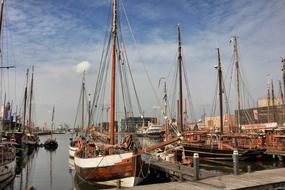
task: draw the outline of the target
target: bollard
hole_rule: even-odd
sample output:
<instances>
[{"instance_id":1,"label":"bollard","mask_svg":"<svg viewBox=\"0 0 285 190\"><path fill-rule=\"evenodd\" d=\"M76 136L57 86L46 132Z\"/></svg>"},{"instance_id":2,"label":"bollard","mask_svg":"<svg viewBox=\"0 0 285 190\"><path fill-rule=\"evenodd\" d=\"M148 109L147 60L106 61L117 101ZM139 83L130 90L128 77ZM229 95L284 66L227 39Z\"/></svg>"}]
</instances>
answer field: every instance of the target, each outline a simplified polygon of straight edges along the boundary
<instances>
[{"instance_id":1,"label":"bollard","mask_svg":"<svg viewBox=\"0 0 285 190\"><path fill-rule=\"evenodd\" d=\"M233 152L233 169L234 175L238 175L239 173L239 159L238 152L239 151L235 150Z\"/></svg>"},{"instance_id":2,"label":"bollard","mask_svg":"<svg viewBox=\"0 0 285 190\"><path fill-rule=\"evenodd\" d=\"M251 171L251 165L247 165L247 172L250 173Z\"/></svg>"},{"instance_id":3,"label":"bollard","mask_svg":"<svg viewBox=\"0 0 285 190\"><path fill-rule=\"evenodd\" d=\"M117 189L120 189L121 187L121 180L119 178L117 181Z\"/></svg>"},{"instance_id":4,"label":"bollard","mask_svg":"<svg viewBox=\"0 0 285 190\"><path fill-rule=\"evenodd\" d=\"M183 182L183 174L181 173L179 173L179 181L182 182Z\"/></svg>"},{"instance_id":5,"label":"bollard","mask_svg":"<svg viewBox=\"0 0 285 190\"><path fill-rule=\"evenodd\" d=\"M194 180L199 180L199 154L198 153L194 153L193 158L194 173Z\"/></svg>"}]
</instances>

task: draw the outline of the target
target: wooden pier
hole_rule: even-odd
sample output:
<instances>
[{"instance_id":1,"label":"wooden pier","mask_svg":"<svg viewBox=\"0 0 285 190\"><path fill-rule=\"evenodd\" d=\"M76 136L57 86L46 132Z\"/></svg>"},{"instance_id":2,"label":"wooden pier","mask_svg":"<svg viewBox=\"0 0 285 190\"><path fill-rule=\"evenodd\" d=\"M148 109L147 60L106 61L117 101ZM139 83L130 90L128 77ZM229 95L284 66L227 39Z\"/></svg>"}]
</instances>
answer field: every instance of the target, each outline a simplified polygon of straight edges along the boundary
<instances>
[{"instance_id":1,"label":"wooden pier","mask_svg":"<svg viewBox=\"0 0 285 190\"><path fill-rule=\"evenodd\" d=\"M166 173L170 178L179 179L180 181L185 180L194 180L195 173L195 169L192 167L179 164L177 164L162 160L158 160L152 159L150 161L150 168L153 170L160 172ZM213 172L201 169L200 168L199 175L199 179L205 179L207 178L217 176L222 174L218 172Z\"/></svg>"},{"instance_id":2,"label":"wooden pier","mask_svg":"<svg viewBox=\"0 0 285 190\"><path fill-rule=\"evenodd\" d=\"M277 168L279 169L274 169L258 171L250 173L246 173L241 175L225 175L213 177L208 178L196 181L174 182L154 184L149 185L137 186L129 189L138 190L142 190L146 189L151 190L184 190L188 189L195 190L206 190L229 189L272 189L280 187L285 187L285 168Z\"/></svg>"}]
</instances>

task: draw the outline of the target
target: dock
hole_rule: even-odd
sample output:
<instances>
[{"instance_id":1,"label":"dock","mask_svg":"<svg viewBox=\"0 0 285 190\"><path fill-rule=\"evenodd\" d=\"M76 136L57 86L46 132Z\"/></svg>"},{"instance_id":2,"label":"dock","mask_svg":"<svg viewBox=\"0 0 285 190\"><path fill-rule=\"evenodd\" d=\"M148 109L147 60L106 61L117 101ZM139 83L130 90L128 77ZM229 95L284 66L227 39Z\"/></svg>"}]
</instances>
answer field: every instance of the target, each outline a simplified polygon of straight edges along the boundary
<instances>
[{"instance_id":1,"label":"dock","mask_svg":"<svg viewBox=\"0 0 285 190\"><path fill-rule=\"evenodd\" d=\"M161 160L151 159L150 162L150 167L152 170L165 173L171 178L182 180L194 180L195 173L195 169L192 167L183 165L179 163L180 164L172 163L167 161ZM205 179L210 177L214 177L220 175L222 173L200 169L199 174L199 179Z\"/></svg>"},{"instance_id":2,"label":"dock","mask_svg":"<svg viewBox=\"0 0 285 190\"><path fill-rule=\"evenodd\" d=\"M258 171L250 173L246 173L239 175L224 175L213 177L208 178L196 181L174 182L154 184L149 185L137 186L129 189L136 190L142 190L146 189L151 190L184 190L188 189L195 190L206 190L229 189L272 189L280 187L285 187L285 168L277 168L279 169L274 169Z\"/></svg>"}]
</instances>

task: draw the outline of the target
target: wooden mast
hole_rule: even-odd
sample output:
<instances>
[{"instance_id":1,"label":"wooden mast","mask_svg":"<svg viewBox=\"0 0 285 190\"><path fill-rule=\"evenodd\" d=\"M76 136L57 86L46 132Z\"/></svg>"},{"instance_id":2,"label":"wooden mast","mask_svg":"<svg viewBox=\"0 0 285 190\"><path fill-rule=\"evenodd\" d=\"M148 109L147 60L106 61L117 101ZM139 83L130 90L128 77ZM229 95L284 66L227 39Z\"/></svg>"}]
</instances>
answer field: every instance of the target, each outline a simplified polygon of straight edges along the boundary
<instances>
[{"instance_id":1,"label":"wooden mast","mask_svg":"<svg viewBox=\"0 0 285 190\"><path fill-rule=\"evenodd\" d=\"M117 1L115 0L113 2L113 10L112 29L112 74L111 72L112 77L111 84L111 106L110 125L110 144L114 146L115 140L114 130L115 126L115 91L116 65L116 48L117 30Z\"/></svg>"},{"instance_id":2,"label":"wooden mast","mask_svg":"<svg viewBox=\"0 0 285 190\"><path fill-rule=\"evenodd\" d=\"M82 107L81 122L81 134L83 134L84 124L84 104L85 90L85 70L83 73L82 88L82 100L81 98L82 103L81 101L82 105L81 105Z\"/></svg>"},{"instance_id":3,"label":"wooden mast","mask_svg":"<svg viewBox=\"0 0 285 190\"><path fill-rule=\"evenodd\" d=\"M219 48L217 48L218 60L218 65L217 69L218 71L219 87L219 96L220 112L220 131L222 135L223 133L223 94L222 79L222 71L220 57L220 53Z\"/></svg>"},{"instance_id":4,"label":"wooden mast","mask_svg":"<svg viewBox=\"0 0 285 190\"><path fill-rule=\"evenodd\" d=\"M164 82L164 114L165 130L165 138L166 136L165 140L168 141L169 139L169 128L168 124L167 109L167 93L166 82Z\"/></svg>"},{"instance_id":5,"label":"wooden mast","mask_svg":"<svg viewBox=\"0 0 285 190\"><path fill-rule=\"evenodd\" d=\"M25 133L26 131L26 115L27 101L27 93L28 83L28 79L29 69L27 69L26 76L26 83L24 95L24 106L23 121L23 126L24 128L22 132Z\"/></svg>"},{"instance_id":6,"label":"wooden mast","mask_svg":"<svg viewBox=\"0 0 285 190\"><path fill-rule=\"evenodd\" d=\"M272 100L272 106L273 118L273 122L276 122L276 118L275 107L275 96L274 91L273 80L271 80L271 88L272 98L271 96Z\"/></svg>"},{"instance_id":7,"label":"wooden mast","mask_svg":"<svg viewBox=\"0 0 285 190\"><path fill-rule=\"evenodd\" d=\"M28 126L30 133L32 132L31 129L32 129L31 126L32 113L31 112L32 108L32 104L33 88L33 82L34 70L34 66L33 64L32 69L31 83L30 90L29 105L29 113Z\"/></svg>"},{"instance_id":8,"label":"wooden mast","mask_svg":"<svg viewBox=\"0 0 285 190\"><path fill-rule=\"evenodd\" d=\"M271 105L270 101L271 97L270 96L270 83L268 80L267 89L267 110L268 114L267 112L268 119L267 117L268 121L269 124L270 121L270 103Z\"/></svg>"},{"instance_id":9,"label":"wooden mast","mask_svg":"<svg viewBox=\"0 0 285 190\"><path fill-rule=\"evenodd\" d=\"M241 132L240 119L240 111L241 107L240 94L240 87L239 80L240 76L239 63L238 51L237 44L237 37L235 36L233 36L234 44L233 42L234 54L234 61L236 69L237 88L237 102L238 106L237 115L237 121L238 131Z\"/></svg>"},{"instance_id":10,"label":"wooden mast","mask_svg":"<svg viewBox=\"0 0 285 190\"><path fill-rule=\"evenodd\" d=\"M284 112L284 95L282 89L282 84L280 80L279 81L279 86L281 99L282 105L282 109L283 107L282 113L285 113ZM281 124L283 125L284 114L282 114L282 115L281 119L279 119L282 123Z\"/></svg>"},{"instance_id":11,"label":"wooden mast","mask_svg":"<svg viewBox=\"0 0 285 190\"><path fill-rule=\"evenodd\" d=\"M51 140L52 138L53 131L54 123L54 117L55 109L55 105L53 105L52 117L51 130Z\"/></svg>"},{"instance_id":12,"label":"wooden mast","mask_svg":"<svg viewBox=\"0 0 285 190\"><path fill-rule=\"evenodd\" d=\"M283 90L283 95L285 95L285 58L282 58L281 63L282 61L282 65L283 77L283 88L284 92ZM283 102L283 119L285 116L285 105ZM282 101L285 102L284 98L283 97ZM283 123L282 124L283 126Z\"/></svg>"},{"instance_id":13,"label":"wooden mast","mask_svg":"<svg viewBox=\"0 0 285 190\"><path fill-rule=\"evenodd\" d=\"M179 80L179 122L180 122L178 127L179 131L179 132L183 132L183 98L182 81L182 55L181 38L180 30L180 26L178 23L177 27L178 33L178 58Z\"/></svg>"}]
</instances>

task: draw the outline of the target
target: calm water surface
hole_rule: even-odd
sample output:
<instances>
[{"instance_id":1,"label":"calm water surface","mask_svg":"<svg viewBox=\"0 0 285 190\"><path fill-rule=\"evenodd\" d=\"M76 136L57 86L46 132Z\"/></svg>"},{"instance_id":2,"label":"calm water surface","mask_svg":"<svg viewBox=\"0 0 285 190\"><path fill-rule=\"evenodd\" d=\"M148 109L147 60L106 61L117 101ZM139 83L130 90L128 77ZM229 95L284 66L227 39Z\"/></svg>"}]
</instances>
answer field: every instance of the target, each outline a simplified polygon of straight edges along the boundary
<instances>
[{"instance_id":1,"label":"calm water surface","mask_svg":"<svg viewBox=\"0 0 285 190\"><path fill-rule=\"evenodd\" d=\"M18 162L17 174L14 180L5 190L25 190L27 187L32 186L39 190L66 190L75 189L79 190L100 189L105 188L94 183L87 182L82 180L76 175L74 171L73 160L69 159L68 151L68 147L69 139L70 135L66 134L64 135L55 135L59 145L57 150L52 152L48 151L41 147L26 159ZM241 171L246 172L250 166L251 171L260 170L273 168L280 167L284 167L284 162L280 162L276 160L277 161L268 161L246 162L241 162ZM232 173L232 162L220 162L218 163L201 163L201 167L208 170L221 171L224 173ZM158 142L157 140L143 139L139 139L140 144L144 147L149 146ZM40 138L42 143L48 138L48 136L44 136ZM150 183L154 183L158 182L158 180L146 180Z\"/></svg>"}]
</instances>

